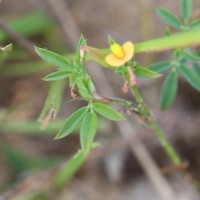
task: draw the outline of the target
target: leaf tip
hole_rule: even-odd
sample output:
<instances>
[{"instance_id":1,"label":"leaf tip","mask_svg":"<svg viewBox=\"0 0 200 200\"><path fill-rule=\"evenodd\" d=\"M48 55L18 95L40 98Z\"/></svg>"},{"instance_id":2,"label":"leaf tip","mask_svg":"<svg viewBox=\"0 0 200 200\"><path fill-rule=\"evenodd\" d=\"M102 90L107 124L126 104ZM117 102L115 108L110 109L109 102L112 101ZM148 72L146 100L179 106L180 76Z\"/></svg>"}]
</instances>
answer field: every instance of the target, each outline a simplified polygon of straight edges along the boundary
<instances>
[{"instance_id":1,"label":"leaf tip","mask_svg":"<svg viewBox=\"0 0 200 200\"><path fill-rule=\"evenodd\" d=\"M53 139L54 140L62 139L61 135L60 137L58 133Z\"/></svg>"}]
</instances>

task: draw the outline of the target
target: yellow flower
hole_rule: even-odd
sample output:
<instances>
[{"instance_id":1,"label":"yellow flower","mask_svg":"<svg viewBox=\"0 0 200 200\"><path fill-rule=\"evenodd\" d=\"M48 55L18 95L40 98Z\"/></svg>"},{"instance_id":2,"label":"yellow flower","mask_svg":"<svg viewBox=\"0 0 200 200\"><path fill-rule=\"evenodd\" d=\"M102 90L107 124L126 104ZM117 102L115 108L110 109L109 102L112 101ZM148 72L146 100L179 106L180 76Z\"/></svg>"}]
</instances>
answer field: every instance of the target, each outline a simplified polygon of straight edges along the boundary
<instances>
[{"instance_id":1,"label":"yellow flower","mask_svg":"<svg viewBox=\"0 0 200 200\"><path fill-rule=\"evenodd\" d=\"M111 66L118 67L123 65L127 62L133 57L134 53L134 46L132 42L127 42L120 46L119 44L115 43L111 44L110 47L112 54L107 55L105 59L107 63Z\"/></svg>"}]
</instances>

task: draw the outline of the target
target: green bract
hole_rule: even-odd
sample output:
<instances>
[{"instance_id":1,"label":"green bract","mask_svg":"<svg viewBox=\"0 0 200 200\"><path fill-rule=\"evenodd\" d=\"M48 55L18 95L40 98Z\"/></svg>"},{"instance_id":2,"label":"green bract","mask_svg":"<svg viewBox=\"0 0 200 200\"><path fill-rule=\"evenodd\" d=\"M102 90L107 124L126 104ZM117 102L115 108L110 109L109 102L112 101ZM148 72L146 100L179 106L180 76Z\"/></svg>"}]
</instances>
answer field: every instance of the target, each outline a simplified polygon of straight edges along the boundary
<instances>
[{"instance_id":1,"label":"green bract","mask_svg":"<svg viewBox=\"0 0 200 200\"><path fill-rule=\"evenodd\" d=\"M136 66L134 72L137 77L148 78L156 78L162 75L158 73L147 68L139 66Z\"/></svg>"},{"instance_id":2,"label":"green bract","mask_svg":"<svg viewBox=\"0 0 200 200\"><path fill-rule=\"evenodd\" d=\"M81 49L80 48L86 45L86 41L83 35L81 35L81 36L78 43L76 52L74 60L74 63L77 68L81 68L83 64L83 61L81 64L81 55L80 51Z\"/></svg>"}]
</instances>

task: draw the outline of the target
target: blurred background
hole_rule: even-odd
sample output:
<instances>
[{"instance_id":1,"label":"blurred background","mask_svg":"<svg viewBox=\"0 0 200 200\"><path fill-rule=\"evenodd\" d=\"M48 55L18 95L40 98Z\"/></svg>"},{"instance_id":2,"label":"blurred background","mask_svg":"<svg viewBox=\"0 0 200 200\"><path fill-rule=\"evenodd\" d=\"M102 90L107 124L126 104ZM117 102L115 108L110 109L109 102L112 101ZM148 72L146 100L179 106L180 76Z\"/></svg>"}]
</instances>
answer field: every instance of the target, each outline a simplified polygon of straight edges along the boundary
<instances>
[{"instance_id":1,"label":"blurred background","mask_svg":"<svg viewBox=\"0 0 200 200\"><path fill-rule=\"evenodd\" d=\"M60 54L69 56L74 52L81 33L87 38L87 44L99 48L108 48L107 38L109 34L121 44L129 40L136 43L164 36L165 32L165 25L155 14L156 7L164 7L180 16L179 1L139 0L115 0L111 1L103 0L19 0L0 0L0 46L3 47L12 43L12 48L8 47L6 51L0 51L0 199L37 200L55 199L62 200L98 200L103 199L107 200L114 199L119 200L134 199L138 200L149 199L189 199L194 200L199 199L200 177L200 131L199 127L200 119L200 94L192 88L180 77L178 95L172 107L167 111L161 112L159 106L159 98L163 77L153 80L139 80L139 87L146 101L152 109L161 126L169 139L175 147L183 160L183 165L176 169L168 167L170 163L159 142L148 128L140 124L134 115L129 116L129 112L123 108L116 108L126 116L131 123L129 129L101 119L96 140L103 145L92 152L89 158L74 179L60 192L53 194L49 191L50 181L55 171L60 164L67 161L79 148L79 138L77 133L62 140L52 140L67 116L84 104L78 101L70 102L70 90L67 82L58 87L58 95L62 98L60 111L56 119L52 121L46 129L42 129L40 124L37 120L41 112L48 94L55 85L52 83L41 81L44 76L55 69L40 59L34 52L34 45L51 50ZM122 89L123 81L111 70L103 69L94 62L90 62L87 66L88 71L95 83L100 94L133 100L131 96L123 94ZM147 66L154 62L171 59L172 52L160 52L162 53L136 55L136 60L140 65ZM194 0L193 7L192 19L200 18L200 0ZM127 137L123 137L123 132L130 132ZM128 140L133 140L133 145L129 144ZM165 173L161 171L165 167Z\"/></svg>"}]
</instances>

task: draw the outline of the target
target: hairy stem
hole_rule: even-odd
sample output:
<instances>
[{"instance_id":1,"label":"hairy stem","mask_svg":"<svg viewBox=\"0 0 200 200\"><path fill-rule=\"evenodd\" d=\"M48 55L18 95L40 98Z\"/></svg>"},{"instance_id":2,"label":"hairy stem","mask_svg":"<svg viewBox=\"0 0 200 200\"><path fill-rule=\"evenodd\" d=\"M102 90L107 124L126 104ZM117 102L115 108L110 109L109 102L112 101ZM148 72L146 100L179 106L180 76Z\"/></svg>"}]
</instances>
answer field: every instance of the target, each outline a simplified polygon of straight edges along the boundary
<instances>
[{"instance_id":1,"label":"hairy stem","mask_svg":"<svg viewBox=\"0 0 200 200\"><path fill-rule=\"evenodd\" d=\"M158 124L152 116L149 108L144 101L138 90L136 86L134 86L130 88L134 96L140 107L141 113L140 111L141 117L144 117L144 120L145 124L149 126L152 130L161 143L166 153L167 154L174 165L177 165L181 163L181 160L179 156L175 150L169 142L165 135Z\"/></svg>"}]
</instances>

